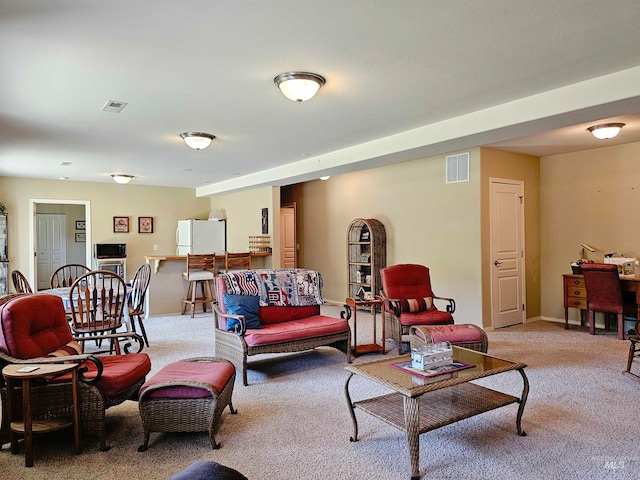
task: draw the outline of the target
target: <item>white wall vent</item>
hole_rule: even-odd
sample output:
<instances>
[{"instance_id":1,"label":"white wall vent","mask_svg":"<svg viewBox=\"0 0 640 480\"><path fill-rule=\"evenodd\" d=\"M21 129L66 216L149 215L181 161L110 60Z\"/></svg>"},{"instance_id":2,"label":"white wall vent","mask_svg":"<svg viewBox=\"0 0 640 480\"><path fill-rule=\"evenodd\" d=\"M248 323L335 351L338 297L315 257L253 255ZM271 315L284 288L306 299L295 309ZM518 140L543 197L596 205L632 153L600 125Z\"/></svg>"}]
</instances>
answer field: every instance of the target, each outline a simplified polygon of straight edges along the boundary
<instances>
[{"instance_id":1,"label":"white wall vent","mask_svg":"<svg viewBox=\"0 0 640 480\"><path fill-rule=\"evenodd\" d=\"M116 113L120 113L125 106L129 103L125 102L121 102L117 101L109 100L102 108L101 110L107 112Z\"/></svg>"},{"instance_id":2,"label":"white wall vent","mask_svg":"<svg viewBox=\"0 0 640 480\"><path fill-rule=\"evenodd\" d=\"M469 181L469 152L459 154L446 156L446 183L452 183L465 182Z\"/></svg>"}]
</instances>

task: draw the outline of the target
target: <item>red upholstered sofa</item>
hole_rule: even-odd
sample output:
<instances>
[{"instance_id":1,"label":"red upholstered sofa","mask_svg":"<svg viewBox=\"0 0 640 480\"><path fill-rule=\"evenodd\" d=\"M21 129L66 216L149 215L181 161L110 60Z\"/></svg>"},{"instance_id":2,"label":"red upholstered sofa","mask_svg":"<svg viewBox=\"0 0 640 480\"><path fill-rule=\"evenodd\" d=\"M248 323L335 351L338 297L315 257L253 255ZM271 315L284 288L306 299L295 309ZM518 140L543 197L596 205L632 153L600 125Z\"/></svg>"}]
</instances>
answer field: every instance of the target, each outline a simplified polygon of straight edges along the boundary
<instances>
[{"instance_id":1,"label":"red upholstered sofa","mask_svg":"<svg viewBox=\"0 0 640 480\"><path fill-rule=\"evenodd\" d=\"M258 354L296 352L312 349L321 346L331 346L339 349L347 355L347 361L351 363L350 342L350 327L345 319L324 316L320 314L322 280L318 272L302 269L275 269L271 270L246 270L218 275L216 282L217 301L214 305L215 324L215 355L230 361L242 372L243 384L247 385L247 361L249 356Z\"/></svg>"}]
</instances>

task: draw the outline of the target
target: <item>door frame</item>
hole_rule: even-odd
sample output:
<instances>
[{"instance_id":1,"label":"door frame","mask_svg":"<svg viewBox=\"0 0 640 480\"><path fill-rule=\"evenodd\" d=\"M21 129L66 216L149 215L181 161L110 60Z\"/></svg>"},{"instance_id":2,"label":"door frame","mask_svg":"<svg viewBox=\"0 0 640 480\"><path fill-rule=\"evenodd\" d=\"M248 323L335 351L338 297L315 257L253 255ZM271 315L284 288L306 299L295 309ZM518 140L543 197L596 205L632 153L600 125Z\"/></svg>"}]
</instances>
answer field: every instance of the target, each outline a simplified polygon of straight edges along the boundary
<instances>
[{"instance_id":1,"label":"door frame","mask_svg":"<svg viewBox=\"0 0 640 480\"><path fill-rule=\"evenodd\" d=\"M91 235L91 216L90 201L86 200L71 200L49 199L29 199L29 209L32 220L29 225L29 246L32 257L29 263L29 275L32 285L36 278L36 258L37 254L36 249L36 238L35 234L36 228L36 216L37 204L59 204L84 205L85 212L86 232L85 255L85 264L90 267L92 259L91 244L92 246Z\"/></svg>"},{"instance_id":2,"label":"door frame","mask_svg":"<svg viewBox=\"0 0 640 480\"><path fill-rule=\"evenodd\" d=\"M520 225L518 226L521 235L520 242L520 247L522 254L519 258L520 278L523 309L521 311L521 324L525 324L527 319L526 300L526 251L525 247L526 243L524 198L525 198L525 182L520 180L490 177L489 182L489 262L490 275L489 278L490 282L491 316L491 329L496 328L495 325L493 302L495 290L493 267L493 220L492 216L493 194L493 185L499 183L503 184L516 185L520 187L521 200L523 205L520 217Z\"/></svg>"}]
</instances>

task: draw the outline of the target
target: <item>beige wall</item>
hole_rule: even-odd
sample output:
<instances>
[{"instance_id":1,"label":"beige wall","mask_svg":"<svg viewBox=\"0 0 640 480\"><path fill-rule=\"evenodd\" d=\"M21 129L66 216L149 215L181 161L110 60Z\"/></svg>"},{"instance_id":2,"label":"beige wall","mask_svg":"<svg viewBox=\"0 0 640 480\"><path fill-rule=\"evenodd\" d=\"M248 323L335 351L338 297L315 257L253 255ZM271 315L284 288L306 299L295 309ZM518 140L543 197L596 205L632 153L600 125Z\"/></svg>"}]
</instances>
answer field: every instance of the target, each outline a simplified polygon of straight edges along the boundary
<instances>
[{"instance_id":1,"label":"beige wall","mask_svg":"<svg viewBox=\"0 0 640 480\"><path fill-rule=\"evenodd\" d=\"M162 254L175 254L175 232L177 220L187 218L208 218L210 199L196 198L194 189L140 186L135 184L123 185L110 183L71 182L4 177L0 177L0 199L7 207L9 214L9 251L10 269L17 269L28 273L34 256L29 248L30 199L90 201L92 243L122 242L127 244L127 274L131 277L138 266L145 261L145 255ZM154 218L154 234L137 234L138 216L150 216ZM130 233L113 233L113 216L128 216L130 220ZM162 300L162 292L156 288L154 297ZM150 290L154 290L154 279L152 275ZM176 312L181 307L177 305L169 311ZM158 245L158 250L154 251L153 246Z\"/></svg>"},{"instance_id":2,"label":"beige wall","mask_svg":"<svg viewBox=\"0 0 640 480\"><path fill-rule=\"evenodd\" d=\"M562 291L562 274L571 273L570 264L581 256L581 243L589 244L597 250L593 253L587 252L588 259L603 261L603 254L617 251L629 256L640 258L640 225L638 221L637 208L640 203L640 142L551 156L541 158L541 233L542 317L554 319L564 319ZM575 321L579 318L577 309L570 309L570 319Z\"/></svg>"},{"instance_id":3,"label":"beige wall","mask_svg":"<svg viewBox=\"0 0 640 480\"><path fill-rule=\"evenodd\" d=\"M242 252L248 250L249 236L262 235L261 222L262 208L268 208L268 233L271 237L271 244L273 248L273 257L264 260L257 267L271 268L272 265L279 265L279 251L274 243L278 240L278 235L274 235L274 232L279 232L279 223L280 189L276 187L262 187L254 189L215 196L210 199L210 210L224 210L227 220L227 250L231 252Z\"/></svg>"},{"instance_id":4,"label":"beige wall","mask_svg":"<svg viewBox=\"0 0 640 480\"><path fill-rule=\"evenodd\" d=\"M483 314L485 321L485 326L491 326L491 280L492 260L490 254L490 179L495 178L522 181L524 185L525 256L526 308L527 318L535 318L541 315L540 234L540 162L538 157L513 153L487 148L481 148L482 164L482 263L485 267L482 274L483 296Z\"/></svg>"},{"instance_id":5,"label":"beige wall","mask_svg":"<svg viewBox=\"0 0 640 480\"><path fill-rule=\"evenodd\" d=\"M439 156L358 172L333 176L327 181L313 181L283 189L283 201L296 201L298 214L299 266L321 271L324 282L323 294L326 300L343 303L347 293L346 237L350 222L356 218L376 218L385 225L387 237L387 264L408 263L420 263L430 267L435 294L455 298L457 304L456 321L482 325L481 298L480 176L480 150L476 149L470 152L470 182L445 184L445 156Z\"/></svg>"}]
</instances>

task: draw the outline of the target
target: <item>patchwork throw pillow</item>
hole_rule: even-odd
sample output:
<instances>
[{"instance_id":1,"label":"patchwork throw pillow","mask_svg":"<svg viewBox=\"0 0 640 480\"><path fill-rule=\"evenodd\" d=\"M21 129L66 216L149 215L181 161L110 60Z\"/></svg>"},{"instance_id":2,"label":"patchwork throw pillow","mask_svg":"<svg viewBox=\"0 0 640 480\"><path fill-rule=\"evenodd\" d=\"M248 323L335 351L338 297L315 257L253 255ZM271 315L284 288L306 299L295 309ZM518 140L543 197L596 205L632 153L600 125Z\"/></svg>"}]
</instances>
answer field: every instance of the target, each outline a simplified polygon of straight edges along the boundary
<instances>
[{"instance_id":1,"label":"patchwork throw pillow","mask_svg":"<svg viewBox=\"0 0 640 480\"><path fill-rule=\"evenodd\" d=\"M263 328L258 316L259 308L259 296L240 295L224 293L224 303L226 312L232 314L244 316L247 329L259 329ZM229 321L228 324L228 330L234 322Z\"/></svg>"},{"instance_id":2,"label":"patchwork throw pillow","mask_svg":"<svg viewBox=\"0 0 640 480\"><path fill-rule=\"evenodd\" d=\"M412 299L406 299L400 301L401 310L404 312L416 313L435 309L432 297L422 297L424 298Z\"/></svg>"}]
</instances>

